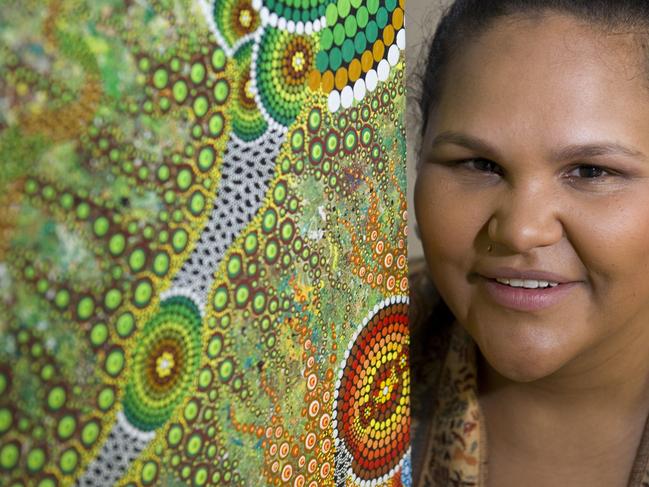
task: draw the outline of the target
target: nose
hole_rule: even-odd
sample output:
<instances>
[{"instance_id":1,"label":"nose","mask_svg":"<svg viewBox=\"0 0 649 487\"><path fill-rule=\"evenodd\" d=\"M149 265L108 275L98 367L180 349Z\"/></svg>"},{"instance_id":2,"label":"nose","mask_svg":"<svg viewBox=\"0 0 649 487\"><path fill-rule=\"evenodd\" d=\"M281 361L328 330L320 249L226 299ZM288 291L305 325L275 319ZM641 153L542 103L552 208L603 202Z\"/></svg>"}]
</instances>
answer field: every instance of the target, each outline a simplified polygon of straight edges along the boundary
<instances>
[{"instance_id":1,"label":"nose","mask_svg":"<svg viewBox=\"0 0 649 487\"><path fill-rule=\"evenodd\" d=\"M488 235L492 242L505 247L511 252L520 253L527 253L536 248L550 246L558 242L562 238L564 231L560 216L560 204L557 199L557 195L546 189L542 185L537 183L514 188L502 195L488 223Z\"/></svg>"}]
</instances>

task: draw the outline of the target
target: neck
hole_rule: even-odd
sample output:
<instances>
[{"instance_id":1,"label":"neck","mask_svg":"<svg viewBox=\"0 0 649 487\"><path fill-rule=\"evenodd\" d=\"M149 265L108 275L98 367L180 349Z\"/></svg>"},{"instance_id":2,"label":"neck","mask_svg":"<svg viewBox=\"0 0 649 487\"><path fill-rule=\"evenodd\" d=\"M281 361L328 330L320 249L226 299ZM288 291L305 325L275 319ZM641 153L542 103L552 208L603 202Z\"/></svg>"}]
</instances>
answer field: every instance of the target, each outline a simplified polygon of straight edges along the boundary
<instances>
[{"instance_id":1,"label":"neck","mask_svg":"<svg viewBox=\"0 0 649 487\"><path fill-rule=\"evenodd\" d=\"M624 445L626 454L634 452L640 441L649 408L649 362L646 355L649 343L649 327L641 326L625 337L613 337L572 361L550 376L526 383L515 382L499 374L479 355L478 361L480 402L486 418L490 441L506 441L531 455L554 456L565 461L584 458L584 452L603 457L619 445Z\"/></svg>"}]
</instances>

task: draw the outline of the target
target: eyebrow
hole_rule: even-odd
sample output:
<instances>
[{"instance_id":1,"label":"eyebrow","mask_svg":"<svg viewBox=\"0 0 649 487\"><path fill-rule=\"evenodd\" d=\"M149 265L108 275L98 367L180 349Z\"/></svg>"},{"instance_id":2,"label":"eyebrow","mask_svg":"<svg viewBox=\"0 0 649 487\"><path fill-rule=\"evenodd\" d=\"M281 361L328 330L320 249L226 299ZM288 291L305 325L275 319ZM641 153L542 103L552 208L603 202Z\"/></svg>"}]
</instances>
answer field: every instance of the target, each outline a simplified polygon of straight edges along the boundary
<instances>
[{"instance_id":1,"label":"eyebrow","mask_svg":"<svg viewBox=\"0 0 649 487\"><path fill-rule=\"evenodd\" d=\"M614 155L621 155L639 159L648 160L647 156L639 150L616 143L610 142L602 142L604 143L580 144L572 144L552 152L551 156L552 160L561 161L592 158L601 156ZM448 131L440 134L435 137L431 147L434 148L444 144L452 144L461 146L480 153L495 157L499 152L485 141L477 137L459 132Z\"/></svg>"}]
</instances>

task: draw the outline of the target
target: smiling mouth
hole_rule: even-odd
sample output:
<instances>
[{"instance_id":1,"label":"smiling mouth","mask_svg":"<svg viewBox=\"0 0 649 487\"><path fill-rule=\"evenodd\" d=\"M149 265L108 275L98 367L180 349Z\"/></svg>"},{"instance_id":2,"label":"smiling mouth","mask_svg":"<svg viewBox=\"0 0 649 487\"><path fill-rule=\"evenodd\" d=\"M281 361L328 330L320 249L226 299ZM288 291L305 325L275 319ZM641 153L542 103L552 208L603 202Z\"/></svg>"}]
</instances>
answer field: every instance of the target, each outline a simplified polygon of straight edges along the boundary
<instances>
[{"instance_id":1,"label":"smiling mouth","mask_svg":"<svg viewBox=\"0 0 649 487\"><path fill-rule=\"evenodd\" d=\"M541 280L519 279L497 278L493 280L501 284L514 288L534 289L538 289L553 288L559 286L558 282L549 281Z\"/></svg>"},{"instance_id":2,"label":"smiling mouth","mask_svg":"<svg viewBox=\"0 0 649 487\"><path fill-rule=\"evenodd\" d=\"M545 309L554 307L564 301L580 283L571 281L561 282L536 279L502 278L504 277L491 278L483 277L484 290L492 301L502 307L523 312L539 312Z\"/></svg>"}]
</instances>

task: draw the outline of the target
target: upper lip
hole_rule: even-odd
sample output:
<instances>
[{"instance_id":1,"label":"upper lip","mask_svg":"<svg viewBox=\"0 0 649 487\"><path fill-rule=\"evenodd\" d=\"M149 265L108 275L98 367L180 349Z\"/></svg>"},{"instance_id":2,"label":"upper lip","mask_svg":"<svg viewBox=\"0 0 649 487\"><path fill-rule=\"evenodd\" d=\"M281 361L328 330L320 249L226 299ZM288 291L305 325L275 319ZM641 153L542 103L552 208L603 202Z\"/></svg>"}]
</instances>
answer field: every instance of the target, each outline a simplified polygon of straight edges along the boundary
<instances>
[{"instance_id":1,"label":"upper lip","mask_svg":"<svg viewBox=\"0 0 649 487\"><path fill-rule=\"evenodd\" d=\"M507 267L502 267L500 268L490 269L478 271L478 274L489 279L510 279L531 280L535 280L551 282L555 282L561 284L575 282L576 280L551 272L533 269L519 269Z\"/></svg>"}]
</instances>

